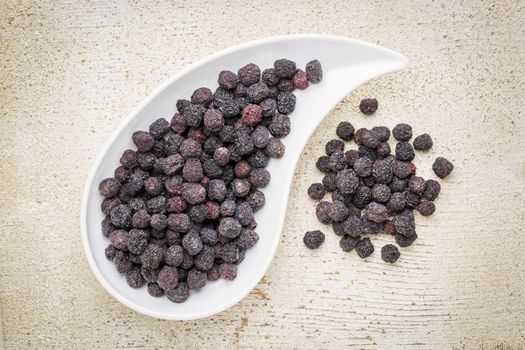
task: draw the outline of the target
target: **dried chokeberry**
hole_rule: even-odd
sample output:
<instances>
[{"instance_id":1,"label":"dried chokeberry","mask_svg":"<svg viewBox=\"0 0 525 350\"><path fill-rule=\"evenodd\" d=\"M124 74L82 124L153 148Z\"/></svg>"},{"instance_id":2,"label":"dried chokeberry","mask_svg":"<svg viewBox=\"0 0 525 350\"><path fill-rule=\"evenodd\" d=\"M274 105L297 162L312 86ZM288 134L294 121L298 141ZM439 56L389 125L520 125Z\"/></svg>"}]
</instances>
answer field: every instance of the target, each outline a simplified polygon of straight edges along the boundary
<instances>
[{"instance_id":1,"label":"dried chokeberry","mask_svg":"<svg viewBox=\"0 0 525 350\"><path fill-rule=\"evenodd\" d=\"M303 241L305 245L308 249L317 249L324 243L325 237L324 233L318 230L314 230L316 231L308 231L304 236Z\"/></svg>"},{"instance_id":2,"label":"dried chokeberry","mask_svg":"<svg viewBox=\"0 0 525 350\"><path fill-rule=\"evenodd\" d=\"M433 146L433 142L431 136L428 134L423 134L418 136L414 139L413 144L414 149L421 151L429 150Z\"/></svg>"},{"instance_id":3,"label":"dried chokeberry","mask_svg":"<svg viewBox=\"0 0 525 350\"><path fill-rule=\"evenodd\" d=\"M369 238L363 238L356 244L355 249L359 257L363 259L371 255L374 251L374 247L372 243Z\"/></svg>"},{"instance_id":4,"label":"dried chokeberry","mask_svg":"<svg viewBox=\"0 0 525 350\"><path fill-rule=\"evenodd\" d=\"M386 244L388 245L383 246L381 250L381 257L385 262L392 263L396 262L400 256L400 252L396 246L391 244Z\"/></svg>"},{"instance_id":5,"label":"dried chokeberry","mask_svg":"<svg viewBox=\"0 0 525 350\"><path fill-rule=\"evenodd\" d=\"M446 177L453 171L454 167L452 163L446 159L442 157L438 157L433 164L432 168L434 172L438 177L442 179Z\"/></svg>"},{"instance_id":6,"label":"dried chokeberry","mask_svg":"<svg viewBox=\"0 0 525 350\"><path fill-rule=\"evenodd\" d=\"M377 99L373 98L368 98L362 100L359 105L359 108L362 113L366 115L370 115L374 113L375 113L378 108L378 103Z\"/></svg>"},{"instance_id":7,"label":"dried chokeberry","mask_svg":"<svg viewBox=\"0 0 525 350\"><path fill-rule=\"evenodd\" d=\"M392 133L395 139L399 141L409 141L412 136L412 128L410 125L403 123L399 123L401 124L398 124L393 128Z\"/></svg>"}]
</instances>

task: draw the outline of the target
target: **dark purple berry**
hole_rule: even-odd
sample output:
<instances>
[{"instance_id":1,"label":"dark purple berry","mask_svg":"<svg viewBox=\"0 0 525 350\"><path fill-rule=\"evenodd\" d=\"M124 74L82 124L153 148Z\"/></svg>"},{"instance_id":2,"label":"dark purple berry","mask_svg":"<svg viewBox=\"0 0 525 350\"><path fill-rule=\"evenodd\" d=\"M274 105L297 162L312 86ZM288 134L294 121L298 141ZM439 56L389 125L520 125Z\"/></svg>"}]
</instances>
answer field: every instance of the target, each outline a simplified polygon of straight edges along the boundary
<instances>
[{"instance_id":1,"label":"dark purple berry","mask_svg":"<svg viewBox=\"0 0 525 350\"><path fill-rule=\"evenodd\" d=\"M407 247L411 245L418 237L416 233L408 237L398 233L396 233L395 236L395 240L397 244L401 247Z\"/></svg>"},{"instance_id":2,"label":"dark purple berry","mask_svg":"<svg viewBox=\"0 0 525 350\"><path fill-rule=\"evenodd\" d=\"M153 244L149 244L145 249L140 256L140 260L143 266L147 268L154 269L158 268L160 264L164 258L165 250L158 246Z\"/></svg>"},{"instance_id":3,"label":"dark purple berry","mask_svg":"<svg viewBox=\"0 0 525 350\"><path fill-rule=\"evenodd\" d=\"M354 135L355 131L355 130L352 124L348 122L344 121L337 126L336 133L338 137L345 141L351 141Z\"/></svg>"},{"instance_id":4,"label":"dark purple berry","mask_svg":"<svg viewBox=\"0 0 525 350\"><path fill-rule=\"evenodd\" d=\"M371 201L372 200L372 196L371 189L365 186L359 186L356 190L354 194L353 204L358 208L361 209L365 208Z\"/></svg>"},{"instance_id":5,"label":"dark purple berry","mask_svg":"<svg viewBox=\"0 0 525 350\"><path fill-rule=\"evenodd\" d=\"M378 108L378 103L377 99L373 98L368 98L362 100L359 105L359 108L362 113L366 115L370 115L376 112Z\"/></svg>"},{"instance_id":6,"label":"dark purple berry","mask_svg":"<svg viewBox=\"0 0 525 350\"><path fill-rule=\"evenodd\" d=\"M360 158L355 161L353 165L353 169L355 173L356 174L360 177L366 177L371 176L374 163L374 161L370 159L365 157L366 158Z\"/></svg>"},{"instance_id":7,"label":"dark purple berry","mask_svg":"<svg viewBox=\"0 0 525 350\"><path fill-rule=\"evenodd\" d=\"M315 84L320 82L321 81L323 77L323 73L321 65L319 61L317 60L313 60L309 62L308 62L305 69L308 81Z\"/></svg>"},{"instance_id":8,"label":"dark purple berry","mask_svg":"<svg viewBox=\"0 0 525 350\"><path fill-rule=\"evenodd\" d=\"M127 240L128 232L123 230L113 230L109 235L110 241L113 247L115 247L115 248L123 251L127 251L127 246L126 242Z\"/></svg>"},{"instance_id":9,"label":"dark purple berry","mask_svg":"<svg viewBox=\"0 0 525 350\"><path fill-rule=\"evenodd\" d=\"M283 114L288 114L292 113L295 108L296 100L296 96L291 92L290 92L283 91L278 94L277 101L278 111Z\"/></svg>"},{"instance_id":10,"label":"dark purple berry","mask_svg":"<svg viewBox=\"0 0 525 350\"><path fill-rule=\"evenodd\" d=\"M372 243L369 238L363 238L356 244L355 249L359 257L363 259L371 255L374 251L374 247Z\"/></svg>"},{"instance_id":11,"label":"dark purple berry","mask_svg":"<svg viewBox=\"0 0 525 350\"><path fill-rule=\"evenodd\" d=\"M224 263L219 266L219 275L221 279L229 280L233 280L236 278L237 274L237 265L228 263Z\"/></svg>"},{"instance_id":12,"label":"dark purple berry","mask_svg":"<svg viewBox=\"0 0 525 350\"><path fill-rule=\"evenodd\" d=\"M239 80L236 74L230 71L224 70L219 73L218 80L218 84L224 89L229 90L233 90L236 86L238 84Z\"/></svg>"},{"instance_id":13,"label":"dark purple berry","mask_svg":"<svg viewBox=\"0 0 525 350\"><path fill-rule=\"evenodd\" d=\"M154 297L160 297L165 294L164 293L163 289L156 283L152 282L147 284L147 290L150 295Z\"/></svg>"},{"instance_id":14,"label":"dark purple berry","mask_svg":"<svg viewBox=\"0 0 525 350\"><path fill-rule=\"evenodd\" d=\"M279 59L274 62L274 68L275 72L279 77L286 78L291 78L295 73L297 69L296 70L296 65L293 61L286 59Z\"/></svg>"},{"instance_id":15,"label":"dark purple berry","mask_svg":"<svg viewBox=\"0 0 525 350\"><path fill-rule=\"evenodd\" d=\"M376 136L379 138L380 142L385 142L389 140L391 133L389 128L385 126L377 126L372 128L372 131L375 132Z\"/></svg>"},{"instance_id":16,"label":"dark purple berry","mask_svg":"<svg viewBox=\"0 0 525 350\"><path fill-rule=\"evenodd\" d=\"M136 152L132 150L128 150L124 151L120 159L120 161L121 165L128 169L132 169L134 167L138 165L137 160Z\"/></svg>"},{"instance_id":17,"label":"dark purple berry","mask_svg":"<svg viewBox=\"0 0 525 350\"><path fill-rule=\"evenodd\" d=\"M343 151L335 151L330 155L329 159L328 166L332 171L336 172L345 169L347 166L347 159Z\"/></svg>"},{"instance_id":18,"label":"dark purple berry","mask_svg":"<svg viewBox=\"0 0 525 350\"><path fill-rule=\"evenodd\" d=\"M202 250L203 246L203 244L198 233L199 232L191 231L184 235L184 236L182 240L182 246L186 251L189 254L193 256L197 254Z\"/></svg>"},{"instance_id":19,"label":"dark purple berry","mask_svg":"<svg viewBox=\"0 0 525 350\"><path fill-rule=\"evenodd\" d=\"M405 197L403 193L399 192L394 192L390 197L390 198L387 203L386 206L390 213L393 214L403 211L405 209L406 205Z\"/></svg>"},{"instance_id":20,"label":"dark purple berry","mask_svg":"<svg viewBox=\"0 0 525 350\"><path fill-rule=\"evenodd\" d=\"M164 266L160 271L157 280L158 285L165 291L169 291L173 290L177 287L179 276L177 269L173 267L168 266Z\"/></svg>"},{"instance_id":21,"label":"dark purple berry","mask_svg":"<svg viewBox=\"0 0 525 350\"><path fill-rule=\"evenodd\" d=\"M311 199L316 200L321 200L324 196L326 191L325 190L324 186L320 183L314 183L313 185L312 183L308 189L308 194Z\"/></svg>"},{"instance_id":22,"label":"dark purple berry","mask_svg":"<svg viewBox=\"0 0 525 350\"><path fill-rule=\"evenodd\" d=\"M190 222L189 218L187 214L182 213L180 214L170 214L168 217L168 226L172 231L182 233L188 232L190 226Z\"/></svg>"},{"instance_id":23,"label":"dark purple berry","mask_svg":"<svg viewBox=\"0 0 525 350\"><path fill-rule=\"evenodd\" d=\"M388 245L383 246L381 250L381 257L385 262L392 263L396 262L400 256L400 253L397 247L391 244L386 244Z\"/></svg>"},{"instance_id":24,"label":"dark purple berry","mask_svg":"<svg viewBox=\"0 0 525 350\"><path fill-rule=\"evenodd\" d=\"M322 183L326 190L329 191L333 191L337 189L337 174L333 173L332 173L325 175L322 180Z\"/></svg>"},{"instance_id":25,"label":"dark purple berry","mask_svg":"<svg viewBox=\"0 0 525 350\"><path fill-rule=\"evenodd\" d=\"M332 204L331 202L331 207L329 213L328 212L329 217L334 221L332 222L341 222L343 221L349 216L350 212L346 205L341 201L336 200Z\"/></svg>"},{"instance_id":26,"label":"dark purple berry","mask_svg":"<svg viewBox=\"0 0 525 350\"><path fill-rule=\"evenodd\" d=\"M252 63L249 64L239 69L238 74L237 74L239 79L242 84L248 87L258 82L260 79L261 72L259 67L256 65Z\"/></svg>"},{"instance_id":27,"label":"dark purple berry","mask_svg":"<svg viewBox=\"0 0 525 350\"><path fill-rule=\"evenodd\" d=\"M286 115L278 113L273 116L268 129L272 136L280 138L287 136L290 132L291 124L290 118Z\"/></svg>"},{"instance_id":28,"label":"dark purple berry","mask_svg":"<svg viewBox=\"0 0 525 350\"><path fill-rule=\"evenodd\" d=\"M454 167L454 166L451 162L446 159L442 157L438 157L433 164L432 168L434 172L438 177L442 179L446 177L453 171Z\"/></svg>"},{"instance_id":29,"label":"dark purple berry","mask_svg":"<svg viewBox=\"0 0 525 350\"><path fill-rule=\"evenodd\" d=\"M433 147L433 142L431 136L428 134L423 134L416 137L413 142L413 146L416 150L423 151L428 150Z\"/></svg>"},{"instance_id":30,"label":"dark purple berry","mask_svg":"<svg viewBox=\"0 0 525 350\"><path fill-rule=\"evenodd\" d=\"M144 285L145 281L143 277L142 276L141 271L139 267L135 267L130 270L126 272L126 280L129 286L133 288L138 288Z\"/></svg>"},{"instance_id":31,"label":"dark purple berry","mask_svg":"<svg viewBox=\"0 0 525 350\"><path fill-rule=\"evenodd\" d=\"M101 195L107 198L110 197L117 195L120 189L120 183L117 179L113 178L107 178L102 181L101 182L99 186L99 191Z\"/></svg>"},{"instance_id":32,"label":"dark purple berry","mask_svg":"<svg viewBox=\"0 0 525 350\"><path fill-rule=\"evenodd\" d=\"M260 149L262 149L266 147L270 138L270 133L268 129L266 127L262 126L257 126L257 127L252 133L250 136L253 142L254 146Z\"/></svg>"},{"instance_id":33,"label":"dark purple berry","mask_svg":"<svg viewBox=\"0 0 525 350\"><path fill-rule=\"evenodd\" d=\"M354 237L345 234L340 240L339 244L341 249L345 252L349 252L352 251L360 240L360 236Z\"/></svg>"},{"instance_id":34,"label":"dark purple berry","mask_svg":"<svg viewBox=\"0 0 525 350\"><path fill-rule=\"evenodd\" d=\"M387 143L389 142L381 142L378 146L376 150L378 155L381 157L386 157L391 154L391 149L389 144Z\"/></svg>"},{"instance_id":35,"label":"dark purple berry","mask_svg":"<svg viewBox=\"0 0 525 350\"><path fill-rule=\"evenodd\" d=\"M204 245L202 250L195 256L194 260L194 264L197 269L201 271L206 271L210 269L213 265L215 257L214 248L210 247L211 246Z\"/></svg>"},{"instance_id":36,"label":"dark purple berry","mask_svg":"<svg viewBox=\"0 0 525 350\"><path fill-rule=\"evenodd\" d=\"M182 197L190 204L196 204L204 202L206 195L206 191L204 187L200 184L196 183L183 183L182 188Z\"/></svg>"},{"instance_id":37,"label":"dark purple berry","mask_svg":"<svg viewBox=\"0 0 525 350\"><path fill-rule=\"evenodd\" d=\"M408 188L410 191L421 195L424 192L426 183L424 179L421 177L413 175L409 179L408 184Z\"/></svg>"},{"instance_id":38,"label":"dark purple berry","mask_svg":"<svg viewBox=\"0 0 525 350\"><path fill-rule=\"evenodd\" d=\"M333 139L333 140L328 141L325 146L325 151L328 156L337 151L344 151L344 149L345 145L343 141L337 139Z\"/></svg>"},{"instance_id":39,"label":"dark purple berry","mask_svg":"<svg viewBox=\"0 0 525 350\"><path fill-rule=\"evenodd\" d=\"M141 131L137 131L132 134L132 139L137 148L139 152L146 152L150 151L153 147L155 143L155 139L153 137L149 132Z\"/></svg>"},{"instance_id":40,"label":"dark purple berry","mask_svg":"<svg viewBox=\"0 0 525 350\"><path fill-rule=\"evenodd\" d=\"M350 150L346 152L345 151L346 161L349 168L350 166L350 168L354 166L356 160L359 159L359 152L356 150Z\"/></svg>"},{"instance_id":41,"label":"dark purple berry","mask_svg":"<svg viewBox=\"0 0 525 350\"><path fill-rule=\"evenodd\" d=\"M401 179L404 179L411 175L415 173L416 168L414 164L410 162L403 162L401 161L397 160L393 162L392 166L392 170L394 175Z\"/></svg>"},{"instance_id":42,"label":"dark purple berry","mask_svg":"<svg viewBox=\"0 0 525 350\"><path fill-rule=\"evenodd\" d=\"M394 223L396 230L396 232L402 235L407 237L411 236L415 234L415 225L414 216L411 210L405 210L394 217Z\"/></svg>"},{"instance_id":43,"label":"dark purple berry","mask_svg":"<svg viewBox=\"0 0 525 350\"><path fill-rule=\"evenodd\" d=\"M277 138L271 137L269 140L267 145L265 149L265 153L270 157L275 158L280 158L284 155L285 149L285 147L283 143Z\"/></svg>"},{"instance_id":44,"label":"dark purple berry","mask_svg":"<svg viewBox=\"0 0 525 350\"><path fill-rule=\"evenodd\" d=\"M417 207L421 200L421 196L420 195L410 191L408 191L404 193L404 194L406 205L409 208L413 209Z\"/></svg>"},{"instance_id":45,"label":"dark purple berry","mask_svg":"<svg viewBox=\"0 0 525 350\"><path fill-rule=\"evenodd\" d=\"M158 196L151 199L146 202L147 211L151 214L160 213L162 214L166 212L166 205L165 207L166 202L166 198L163 196Z\"/></svg>"},{"instance_id":46,"label":"dark purple berry","mask_svg":"<svg viewBox=\"0 0 525 350\"><path fill-rule=\"evenodd\" d=\"M262 80L266 85L270 87L275 86L279 83L279 77L276 73L275 69L271 68L269 69L265 69L262 74Z\"/></svg>"},{"instance_id":47,"label":"dark purple berry","mask_svg":"<svg viewBox=\"0 0 525 350\"><path fill-rule=\"evenodd\" d=\"M322 156L320 157L319 157L316 163L316 166L318 170L324 173L329 173L333 171L328 166L330 160L328 156ZM350 152L349 150L347 153Z\"/></svg>"},{"instance_id":48,"label":"dark purple berry","mask_svg":"<svg viewBox=\"0 0 525 350\"><path fill-rule=\"evenodd\" d=\"M370 202L372 203L368 204L364 211L364 217L371 221L378 223L381 223L388 219L388 209L384 205L374 202Z\"/></svg>"},{"instance_id":49,"label":"dark purple berry","mask_svg":"<svg viewBox=\"0 0 525 350\"><path fill-rule=\"evenodd\" d=\"M188 125L187 124L187 118L179 112L180 113L175 113L171 120L170 125L170 126L173 131L174 132L178 134L183 134L186 130ZM188 103L190 103L189 100Z\"/></svg>"},{"instance_id":50,"label":"dark purple berry","mask_svg":"<svg viewBox=\"0 0 525 350\"><path fill-rule=\"evenodd\" d=\"M316 209L316 214L317 218L321 223L326 224L331 224L332 220L329 214L331 210L331 203L330 203L326 201L322 201L317 204Z\"/></svg>"},{"instance_id":51,"label":"dark purple berry","mask_svg":"<svg viewBox=\"0 0 525 350\"><path fill-rule=\"evenodd\" d=\"M154 139L159 139L168 133L170 129L170 124L167 120L163 118L159 118L149 126L149 131L151 135Z\"/></svg>"},{"instance_id":52,"label":"dark purple berry","mask_svg":"<svg viewBox=\"0 0 525 350\"><path fill-rule=\"evenodd\" d=\"M430 179L425 182L425 188L423 194L423 198L427 200L431 201L435 200L438 196L440 192L441 187L439 183L434 180Z\"/></svg>"},{"instance_id":53,"label":"dark purple berry","mask_svg":"<svg viewBox=\"0 0 525 350\"><path fill-rule=\"evenodd\" d=\"M386 203L389 199L391 195L391 193L390 189L387 185L380 183L376 184L372 187L372 198L377 202L382 203Z\"/></svg>"},{"instance_id":54,"label":"dark purple berry","mask_svg":"<svg viewBox=\"0 0 525 350\"><path fill-rule=\"evenodd\" d=\"M111 222L114 226L121 228L127 228L131 227L132 212L129 206L124 204L118 204L111 209L109 214Z\"/></svg>"},{"instance_id":55,"label":"dark purple berry","mask_svg":"<svg viewBox=\"0 0 525 350\"><path fill-rule=\"evenodd\" d=\"M413 148L411 144L407 142L398 142L396 145L395 152L397 159L401 160L402 161L410 161L414 159L415 155L414 149Z\"/></svg>"},{"instance_id":56,"label":"dark purple berry","mask_svg":"<svg viewBox=\"0 0 525 350\"><path fill-rule=\"evenodd\" d=\"M412 128L409 124L400 123L393 128L392 133L395 139L399 141L409 141L412 136Z\"/></svg>"},{"instance_id":57,"label":"dark purple berry","mask_svg":"<svg viewBox=\"0 0 525 350\"><path fill-rule=\"evenodd\" d=\"M128 232L126 239L126 245L129 251L134 254L139 255L143 253L146 248L148 244L148 239L149 235L146 231L137 229L133 229Z\"/></svg>"},{"instance_id":58,"label":"dark purple berry","mask_svg":"<svg viewBox=\"0 0 525 350\"><path fill-rule=\"evenodd\" d=\"M230 242L223 245L216 245L215 248L215 253L217 258L221 258L224 262L229 263L234 263L239 260L240 255L240 251L237 245L232 242Z\"/></svg>"},{"instance_id":59,"label":"dark purple berry","mask_svg":"<svg viewBox=\"0 0 525 350\"><path fill-rule=\"evenodd\" d=\"M428 216L432 215L435 211L435 205L433 202L429 201L421 201L417 206L416 208L421 215L424 216Z\"/></svg>"},{"instance_id":60,"label":"dark purple berry","mask_svg":"<svg viewBox=\"0 0 525 350\"><path fill-rule=\"evenodd\" d=\"M359 179L356 174L352 169L344 169L346 170L339 171L336 176L336 185L338 190L343 194L350 194L355 192L359 185Z\"/></svg>"},{"instance_id":61,"label":"dark purple berry","mask_svg":"<svg viewBox=\"0 0 525 350\"><path fill-rule=\"evenodd\" d=\"M308 231L304 236L303 241L305 245L308 249L317 249L324 243L325 237L324 233L318 230L314 230L316 231Z\"/></svg>"},{"instance_id":62,"label":"dark purple berry","mask_svg":"<svg viewBox=\"0 0 525 350\"><path fill-rule=\"evenodd\" d=\"M228 238L235 238L240 234L242 227L242 226L237 219L230 217L226 217L222 219L221 220L218 228L218 232L222 235Z\"/></svg>"},{"instance_id":63,"label":"dark purple berry","mask_svg":"<svg viewBox=\"0 0 525 350\"><path fill-rule=\"evenodd\" d=\"M260 209L264 206L265 202L265 197L264 193L258 190L256 190L252 192L246 197L246 201L250 206L254 212Z\"/></svg>"},{"instance_id":64,"label":"dark purple berry","mask_svg":"<svg viewBox=\"0 0 525 350\"><path fill-rule=\"evenodd\" d=\"M292 80L290 79L282 78L279 82L277 86L278 91L281 92L292 92L295 90L295 86Z\"/></svg>"}]
</instances>

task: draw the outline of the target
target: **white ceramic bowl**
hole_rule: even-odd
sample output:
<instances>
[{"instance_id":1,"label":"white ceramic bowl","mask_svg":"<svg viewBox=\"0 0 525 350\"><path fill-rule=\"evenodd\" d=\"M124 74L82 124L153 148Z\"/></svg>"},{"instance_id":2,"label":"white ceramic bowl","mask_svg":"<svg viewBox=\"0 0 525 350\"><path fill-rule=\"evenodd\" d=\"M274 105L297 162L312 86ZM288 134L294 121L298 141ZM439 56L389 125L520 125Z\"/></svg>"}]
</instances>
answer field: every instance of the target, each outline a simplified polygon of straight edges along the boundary
<instances>
[{"instance_id":1,"label":"white ceramic bowl","mask_svg":"<svg viewBox=\"0 0 525 350\"><path fill-rule=\"evenodd\" d=\"M121 124L111 137L97 158L88 176L84 191L81 208L81 228L82 240L88 262L98 280L108 292L123 304L141 313L158 318L176 320L198 319L216 314L234 305L247 295L257 284L271 263L279 242L287 205L288 193L296 163L306 142L324 116L347 94L358 85L376 76L406 67L409 61L400 54L374 45L342 37L315 35L294 35L262 39L227 49L203 59L180 72L164 83L142 102ZM102 179L113 176L114 169L119 165L119 159L123 151L134 146L131 139L132 133L137 130L148 130L149 124L161 116L170 120L176 110L176 101L180 98L188 98L197 87L207 86L213 90L217 85L217 76L220 71L226 69L236 72L239 68L250 62L258 64L262 69L273 66L273 62L280 58L287 58L295 61L303 69L309 60L318 59L323 66L324 76L322 83L312 84L305 91L295 91L297 98L296 110L291 114L292 131L283 141L286 147L285 155L279 160L272 159L267 168L273 176L270 184L263 190L266 196L266 205L255 214L260 239L256 246L247 251L245 259L239 266L237 278L233 281L221 280L209 283L200 291L191 293L190 297L184 304L171 303L166 297L156 298L150 296L145 288L133 289L128 286L123 275L117 272L113 263L105 258L104 250L110 241L102 235L100 222L104 217L100 208L102 198L98 192L98 184Z\"/></svg>"}]
</instances>

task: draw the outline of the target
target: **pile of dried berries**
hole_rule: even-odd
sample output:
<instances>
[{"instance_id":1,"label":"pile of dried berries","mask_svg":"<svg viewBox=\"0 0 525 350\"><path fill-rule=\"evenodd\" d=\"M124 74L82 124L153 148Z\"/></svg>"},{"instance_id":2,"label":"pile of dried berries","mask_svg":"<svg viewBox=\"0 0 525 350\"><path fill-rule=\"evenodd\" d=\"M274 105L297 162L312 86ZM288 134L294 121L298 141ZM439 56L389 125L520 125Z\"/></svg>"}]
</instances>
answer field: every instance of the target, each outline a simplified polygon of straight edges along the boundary
<instances>
[{"instance_id":1,"label":"pile of dried berries","mask_svg":"<svg viewBox=\"0 0 525 350\"><path fill-rule=\"evenodd\" d=\"M287 136L291 126L289 114L293 112L296 102L295 89L305 89L311 83L318 83L322 78L322 69L319 61L313 60L306 65L305 71L296 68L296 63L286 59L275 60L274 67L262 71L256 64L248 64L235 72L221 71L218 77L219 87L213 92L205 87L195 90L190 100L177 100L177 110L170 122L162 118L152 123L147 131L136 131L131 137L138 151L125 150L113 177L105 179L99 185L100 194L105 198L101 205L105 218L102 222L102 232L111 242L105 251L106 257L114 263L118 272L125 274L127 282L134 289L146 284L149 294L158 298L164 294L173 302L182 303L188 298L191 290L199 290L210 280L224 279L233 281L237 274L237 265L244 259L245 251L257 243L259 236L254 230L258 226L252 214L265 205L265 195L259 190L270 182L270 174L265 168L270 158L281 158L286 148L279 138Z\"/></svg>"},{"instance_id":2,"label":"pile of dried berries","mask_svg":"<svg viewBox=\"0 0 525 350\"><path fill-rule=\"evenodd\" d=\"M320 157L315 165L324 175L321 183L314 183L308 189L309 197L319 202L316 207L316 216L321 223L331 225L335 234L341 236L340 246L343 251L348 252L354 249L361 258L366 258L374 252L374 247L370 239L363 236L384 232L395 236L395 240L400 247L407 247L417 239L413 209L417 210L422 216L429 216L435 212L434 200L439 196L441 185L433 179L426 180L416 175L416 167L413 161L415 154L414 150L423 151L429 150L433 145L432 138L427 134L418 135L410 145L409 140L413 137L412 127L407 124L398 124L391 130L384 126L375 127L369 130L364 128L356 130L352 124L344 121L337 126L336 133L340 139L330 140L325 146L326 155ZM454 168L451 162L442 157L437 157L432 168L436 175L442 179L449 175ZM310 249L318 249L324 241L324 234L320 231L310 231L303 237L304 244ZM381 256L384 261L393 263L401 256L398 248L390 243L381 248ZM376 111L378 104L376 99L366 99L361 102L360 109L364 114L371 114ZM345 143L353 139L359 148L345 151ZM393 155L388 141L391 135L398 141ZM331 192L331 202L322 200L327 192Z\"/></svg>"}]
</instances>

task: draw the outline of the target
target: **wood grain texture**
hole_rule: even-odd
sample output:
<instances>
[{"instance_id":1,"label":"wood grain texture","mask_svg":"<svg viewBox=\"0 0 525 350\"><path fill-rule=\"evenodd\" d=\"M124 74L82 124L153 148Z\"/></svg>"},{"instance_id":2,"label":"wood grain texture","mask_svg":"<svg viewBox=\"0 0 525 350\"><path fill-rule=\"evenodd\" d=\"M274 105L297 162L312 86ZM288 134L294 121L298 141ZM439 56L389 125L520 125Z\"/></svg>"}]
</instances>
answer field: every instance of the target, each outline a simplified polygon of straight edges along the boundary
<instances>
[{"instance_id":1,"label":"wood grain texture","mask_svg":"<svg viewBox=\"0 0 525 350\"><path fill-rule=\"evenodd\" d=\"M520 349L525 347L525 191L525 103L523 99L525 48L525 5L523 1L336 1L296 1L285 7L273 0L248 3L237 1L113 1L64 1L58 2L4 1L0 3L0 226L0 297L5 349L38 348L145 348L219 348L480 349ZM325 33L360 38L400 51L411 59L410 69L364 84L341 102L320 126L307 145L297 167L281 242L277 255L265 277L245 300L215 317L193 322L168 322L140 315L119 304L97 283L84 258L79 236L79 208L84 179L103 143L119 123L156 86L183 67L218 50L255 38L288 33ZM443 184L435 215L429 218L416 217L420 238L414 246L401 250L401 258L393 267L382 262L377 250L392 238L381 236L374 240L377 252L366 261L340 251L337 238L314 218L314 204L306 195L307 185L320 179L313 163L341 120L349 120L358 127L411 122L416 133L431 132L436 146L430 153L417 155L418 171L429 178L432 159L440 154L452 160L457 168ZM301 241L304 231L319 228L328 233L325 245L315 253L304 248ZM381 107L374 117L364 117L356 111L360 98L377 96ZM305 116L294 116L292 124L299 125Z\"/></svg>"}]
</instances>

